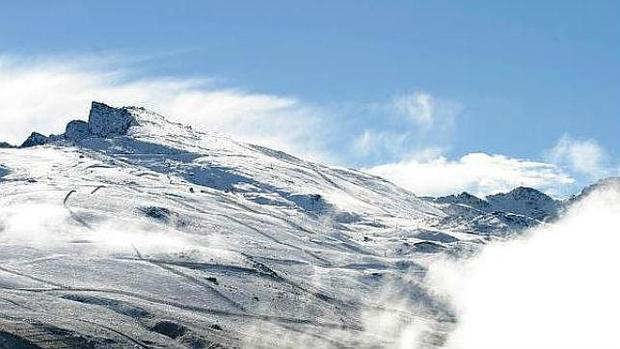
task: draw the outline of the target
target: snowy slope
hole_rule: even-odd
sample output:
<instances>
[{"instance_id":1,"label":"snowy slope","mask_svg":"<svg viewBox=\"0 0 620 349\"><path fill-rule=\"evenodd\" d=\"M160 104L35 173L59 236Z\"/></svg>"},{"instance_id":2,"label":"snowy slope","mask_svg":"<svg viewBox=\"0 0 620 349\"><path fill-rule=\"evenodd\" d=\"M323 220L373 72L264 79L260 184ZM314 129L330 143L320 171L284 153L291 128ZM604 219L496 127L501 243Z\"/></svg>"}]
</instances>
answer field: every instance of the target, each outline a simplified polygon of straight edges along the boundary
<instances>
[{"instance_id":1,"label":"snowy slope","mask_svg":"<svg viewBox=\"0 0 620 349\"><path fill-rule=\"evenodd\" d=\"M488 196L482 199L465 192L460 194L436 198L425 198L434 204L448 215L442 219L439 224L442 228L490 236L505 236L556 218L564 208L564 203L532 188L518 187L507 193L500 193Z\"/></svg>"},{"instance_id":2,"label":"snowy slope","mask_svg":"<svg viewBox=\"0 0 620 349\"><path fill-rule=\"evenodd\" d=\"M234 141L228 137L169 122L163 117L139 107L115 108L94 102L88 121L72 121L63 136L33 136L18 149L0 149L0 233L3 252L0 256L0 342L20 348L103 347L176 347L205 348L342 347L349 348L395 347L398 329L414 322L428 325L421 339L431 347L439 344L454 319L449 309L425 290L422 282L427 264L441 251L450 253L475 248L484 240L480 236L505 234L506 227L487 222L471 225L475 217L520 217L535 225L540 218L502 210L504 216L471 204L423 199L382 179L352 169L336 168L308 162L275 150ZM509 203L528 201L534 193L485 200L494 207L521 207ZM376 318L391 319L379 327L374 323Z\"/></svg>"}]
</instances>

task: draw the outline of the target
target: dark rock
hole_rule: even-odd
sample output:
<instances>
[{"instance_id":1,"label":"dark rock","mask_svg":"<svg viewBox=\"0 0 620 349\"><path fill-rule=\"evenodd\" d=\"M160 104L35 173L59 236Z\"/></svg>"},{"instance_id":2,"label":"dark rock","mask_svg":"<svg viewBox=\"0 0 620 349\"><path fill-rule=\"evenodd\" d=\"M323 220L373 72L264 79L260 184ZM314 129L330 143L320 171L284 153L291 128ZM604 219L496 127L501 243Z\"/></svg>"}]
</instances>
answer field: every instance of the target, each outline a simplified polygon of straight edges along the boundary
<instances>
[{"instance_id":1,"label":"dark rock","mask_svg":"<svg viewBox=\"0 0 620 349\"><path fill-rule=\"evenodd\" d=\"M178 338L182 336L187 332L187 328L180 324L170 321L164 320L159 322L154 326L150 329L153 331L174 339Z\"/></svg>"},{"instance_id":2,"label":"dark rock","mask_svg":"<svg viewBox=\"0 0 620 349\"><path fill-rule=\"evenodd\" d=\"M66 127L65 134L65 138L69 140L76 141L86 138L91 136L89 125L87 122L80 120L75 120L68 123Z\"/></svg>"},{"instance_id":3,"label":"dark rock","mask_svg":"<svg viewBox=\"0 0 620 349\"><path fill-rule=\"evenodd\" d=\"M76 302L93 305L102 306L120 314L136 319L148 317L152 315L147 310L133 304L109 298L75 294L70 294L66 295L63 295L62 298Z\"/></svg>"},{"instance_id":4,"label":"dark rock","mask_svg":"<svg viewBox=\"0 0 620 349\"><path fill-rule=\"evenodd\" d=\"M441 232L437 231L425 230L421 230L415 233L416 238L423 240L438 242L443 243L451 243L459 241L458 239L451 235Z\"/></svg>"},{"instance_id":5,"label":"dark rock","mask_svg":"<svg viewBox=\"0 0 620 349\"><path fill-rule=\"evenodd\" d=\"M490 208L490 204L486 201L477 197L466 192L456 195L451 195L437 198L433 200L438 203L449 204L463 204L482 211L486 211Z\"/></svg>"},{"instance_id":6,"label":"dark rock","mask_svg":"<svg viewBox=\"0 0 620 349\"><path fill-rule=\"evenodd\" d=\"M20 147L21 148L25 148L37 146L47 144L49 141L49 137L48 137L34 131Z\"/></svg>"},{"instance_id":7,"label":"dark rock","mask_svg":"<svg viewBox=\"0 0 620 349\"><path fill-rule=\"evenodd\" d=\"M332 208L330 204L319 194L290 194L285 198L292 202L298 207L303 210L310 213L320 214L326 212Z\"/></svg>"},{"instance_id":8,"label":"dark rock","mask_svg":"<svg viewBox=\"0 0 620 349\"><path fill-rule=\"evenodd\" d=\"M147 207L139 207L138 210L142 213L148 217L160 222L165 223L169 223L171 219L173 214L170 210L166 208L153 206Z\"/></svg>"},{"instance_id":9,"label":"dark rock","mask_svg":"<svg viewBox=\"0 0 620 349\"><path fill-rule=\"evenodd\" d=\"M11 333L0 331L0 348L25 349L39 349L42 348L34 344L23 338Z\"/></svg>"},{"instance_id":10,"label":"dark rock","mask_svg":"<svg viewBox=\"0 0 620 349\"><path fill-rule=\"evenodd\" d=\"M443 246L429 241L424 241L422 242L416 243L414 244L415 250L416 252L427 253L434 253L439 252L445 249Z\"/></svg>"},{"instance_id":11,"label":"dark rock","mask_svg":"<svg viewBox=\"0 0 620 349\"><path fill-rule=\"evenodd\" d=\"M560 203L547 195L535 189L526 187L518 187L507 193L503 193L487 196L487 200L492 206L494 211L502 211L511 213L524 215L538 220L542 220L557 213L560 208Z\"/></svg>"},{"instance_id":12,"label":"dark rock","mask_svg":"<svg viewBox=\"0 0 620 349\"><path fill-rule=\"evenodd\" d=\"M130 126L136 125L136 120L128 110L124 108L114 108L102 103L92 102L92 106L90 111L88 124L90 133L95 136L104 137L124 135L126 134Z\"/></svg>"},{"instance_id":13,"label":"dark rock","mask_svg":"<svg viewBox=\"0 0 620 349\"><path fill-rule=\"evenodd\" d=\"M220 325L216 324L213 324L209 326L210 328L218 331L222 331L223 329Z\"/></svg>"}]
</instances>

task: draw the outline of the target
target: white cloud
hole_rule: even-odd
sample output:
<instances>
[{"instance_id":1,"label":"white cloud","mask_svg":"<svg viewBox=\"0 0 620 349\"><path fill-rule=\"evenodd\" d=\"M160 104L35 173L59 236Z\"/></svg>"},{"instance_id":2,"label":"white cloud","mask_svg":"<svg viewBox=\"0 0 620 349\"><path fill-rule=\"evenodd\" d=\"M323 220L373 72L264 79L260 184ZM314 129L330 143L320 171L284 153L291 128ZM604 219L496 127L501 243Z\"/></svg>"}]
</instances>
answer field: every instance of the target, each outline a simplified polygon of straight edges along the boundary
<instances>
[{"instance_id":1,"label":"white cloud","mask_svg":"<svg viewBox=\"0 0 620 349\"><path fill-rule=\"evenodd\" d=\"M386 164L366 169L370 173L384 177L399 185L412 191L418 195L440 196L467 191L475 195L483 196L494 193L510 190L518 186L527 186L539 189L553 195L566 194L565 186L575 183L573 179L557 167L551 164L511 158L501 155L491 155L483 153L470 153L452 162L434 151L425 153L424 157L417 156L397 163Z\"/></svg>"},{"instance_id":2,"label":"white cloud","mask_svg":"<svg viewBox=\"0 0 620 349\"><path fill-rule=\"evenodd\" d=\"M399 95L383 103L371 103L367 107L373 118L366 121L366 126L353 140L351 149L357 157L370 157L376 160L390 161L394 159L401 159L404 154L408 154L421 148L431 146L445 146L450 143L454 129L455 121L462 108L459 104L452 101L437 98L425 92L416 92L411 94ZM377 117L384 117L383 121L377 122Z\"/></svg>"},{"instance_id":3,"label":"white cloud","mask_svg":"<svg viewBox=\"0 0 620 349\"><path fill-rule=\"evenodd\" d=\"M548 152L547 157L551 162L567 166L578 173L585 174L594 178L598 178L609 175L609 171L604 164L606 156L605 150L593 139L583 140L575 139L567 135L563 135L558 141L554 147Z\"/></svg>"},{"instance_id":4,"label":"white cloud","mask_svg":"<svg viewBox=\"0 0 620 349\"><path fill-rule=\"evenodd\" d=\"M210 79L191 79L170 77L138 78L131 71L139 62L117 57L67 56L24 59L0 54L0 140L20 144L33 130L44 134L62 133L67 122L74 119L86 119L91 100L100 101L115 106L133 105L146 107L171 119L205 129L222 132L242 141L261 144L313 160L335 163L346 163L354 159L362 163L383 159L397 159L424 144L434 144L444 136L458 110L453 103L438 99L425 92L404 95L382 103L358 104L355 111L347 110L347 106L317 107L292 97L250 92L238 89L218 86ZM377 116L387 117L382 121L376 121Z\"/></svg>"},{"instance_id":5,"label":"white cloud","mask_svg":"<svg viewBox=\"0 0 620 349\"><path fill-rule=\"evenodd\" d=\"M124 70L114 69L106 59L79 59L72 64L60 59L34 60L24 61L0 55L0 139L20 144L32 130L44 133L63 133L65 124L72 119L86 119L91 100L101 101L115 106L132 105L143 106L165 115L174 120L211 130L226 133L240 140L262 144L294 153L301 156L330 161L333 154L326 150L325 143L329 130L321 126L323 110L316 109L293 98L249 92L236 89L214 87L208 80L170 78L134 79Z\"/></svg>"},{"instance_id":6,"label":"white cloud","mask_svg":"<svg viewBox=\"0 0 620 349\"><path fill-rule=\"evenodd\" d=\"M414 122L423 127L430 127L433 123L435 115L435 100L430 94L422 92L417 92L412 94L396 97L393 101L393 106L396 111L407 117Z\"/></svg>"},{"instance_id":7,"label":"white cloud","mask_svg":"<svg viewBox=\"0 0 620 349\"><path fill-rule=\"evenodd\" d=\"M557 222L542 226L517 239L487 245L478 256L468 261L460 260L432 265L429 273L430 287L451 302L457 314L457 323L446 344L446 348L506 349L539 348L543 349L600 348L618 348L617 315L620 311L620 283L617 276L617 269L620 259L617 249L620 239L617 228L620 224L620 188L613 190L595 192L573 207Z\"/></svg>"},{"instance_id":8,"label":"white cloud","mask_svg":"<svg viewBox=\"0 0 620 349\"><path fill-rule=\"evenodd\" d=\"M450 130L453 126L456 117L462 110L462 106L455 102L438 98L426 92L419 91L414 93L396 96L387 105L388 111L395 113L417 126L416 132L427 132L431 131L436 132L440 131L444 132Z\"/></svg>"},{"instance_id":9,"label":"white cloud","mask_svg":"<svg viewBox=\"0 0 620 349\"><path fill-rule=\"evenodd\" d=\"M400 154L405 150L407 139L411 136L407 133L403 133L386 131L378 131L367 129L353 142L356 153L362 156L385 153L390 154Z\"/></svg>"}]
</instances>

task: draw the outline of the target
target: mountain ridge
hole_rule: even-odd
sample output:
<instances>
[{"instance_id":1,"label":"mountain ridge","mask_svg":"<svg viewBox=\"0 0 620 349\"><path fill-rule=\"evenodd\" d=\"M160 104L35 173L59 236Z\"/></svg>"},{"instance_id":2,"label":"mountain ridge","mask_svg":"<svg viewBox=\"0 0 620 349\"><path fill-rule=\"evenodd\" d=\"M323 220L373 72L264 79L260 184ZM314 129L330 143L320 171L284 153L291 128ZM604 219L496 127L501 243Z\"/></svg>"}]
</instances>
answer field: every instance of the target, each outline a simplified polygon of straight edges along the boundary
<instances>
[{"instance_id":1,"label":"mountain ridge","mask_svg":"<svg viewBox=\"0 0 620 349\"><path fill-rule=\"evenodd\" d=\"M280 347L369 348L397 346L399 330L414 323L424 325L420 338L423 348L438 348L456 322L452 308L423 286L427 267L439 258L471 254L491 240L500 239L544 222L539 212L552 206L507 205L507 201L549 203L545 195L532 189L518 188L487 201L465 194L447 199L422 198L385 180L356 170L331 167L306 161L276 150L238 142L226 136L193 129L139 107L114 108L94 102L88 121L71 121L62 135L50 135L42 145L0 149L0 234L4 250L0 258L1 302L4 316L0 318L0 340L15 346L29 343L30 347L86 347L265 348ZM376 320L372 315L390 319L380 331L369 324ZM385 289L398 296L397 300L385 299Z\"/></svg>"},{"instance_id":2,"label":"mountain ridge","mask_svg":"<svg viewBox=\"0 0 620 349\"><path fill-rule=\"evenodd\" d=\"M105 138L113 135L120 136L126 135L131 126L137 126L139 122L131 111L138 111L148 113L152 117L159 119L155 124L166 122L172 124L160 115L149 111L142 107L128 106L117 108L109 106L104 103L92 101L88 121L78 120L69 121L64 134L45 136L35 131L19 148L24 148L41 145L60 140L78 141L92 137L101 137ZM464 204L478 209L489 210L481 206L498 206L493 204L487 205L490 201L499 201L507 195L511 195L528 192L546 201L560 202L533 188L520 186L508 192L489 195L483 200L466 192L456 195L451 195L432 198L427 196L427 199L440 203L455 203ZM293 157L289 154L256 145L251 146L286 157ZM153 123L150 118L142 118L142 122ZM8 147L13 147L7 143L0 143ZM544 219L545 213L541 212L540 217ZM472 201L468 202L465 195Z\"/></svg>"}]
</instances>

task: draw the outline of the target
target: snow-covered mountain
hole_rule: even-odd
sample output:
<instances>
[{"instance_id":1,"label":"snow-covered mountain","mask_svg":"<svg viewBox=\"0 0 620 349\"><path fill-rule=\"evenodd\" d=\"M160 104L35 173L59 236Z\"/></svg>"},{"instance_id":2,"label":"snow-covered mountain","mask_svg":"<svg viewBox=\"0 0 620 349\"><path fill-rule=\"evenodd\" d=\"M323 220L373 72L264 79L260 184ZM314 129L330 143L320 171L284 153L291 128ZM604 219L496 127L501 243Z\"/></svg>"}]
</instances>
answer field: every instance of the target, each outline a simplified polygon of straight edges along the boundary
<instances>
[{"instance_id":1,"label":"snow-covered mountain","mask_svg":"<svg viewBox=\"0 0 620 349\"><path fill-rule=\"evenodd\" d=\"M605 178L595 183L584 188L579 194L572 197L568 200L569 203L580 200L584 197L589 195L597 190L611 190L620 191L620 177L608 177L610 178Z\"/></svg>"},{"instance_id":2,"label":"snow-covered mountain","mask_svg":"<svg viewBox=\"0 0 620 349\"><path fill-rule=\"evenodd\" d=\"M355 170L315 164L272 149L238 142L219 134L201 131L169 121L162 116L138 107L114 108L94 101L88 121L71 121L63 135L46 136L34 133L18 148L0 147L0 231L3 252L0 256L0 345L17 348L101 348L120 347L167 348L230 348L317 347L358 348L395 347L398 330L414 322L428 329L420 336L427 347L439 346L455 320L451 310L424 287L425 268L438 254L474 250L490 237L501 236L542 222L558 214L563 204L531 188L521 188L480 199L466 193L442 198L421 198L381 178Z\"/></svg>"},{"instance_id":3,"label":"snow-covered mountain","mask_svg":"<svg viewBox=\"0 0 620 349\"><path fill-rule=\"evenodd\" d=\"M517 232L523 229L537 225L547 220L554 219L564 209L564 203L532 188L518 187L507 193L501 193L490 195L483 199L465 192L461 194L435 198L425 198L431 202L436 203L448 216L441 220L440 227L483 235L504 235Z\"/></svg>"}]
</instances>

